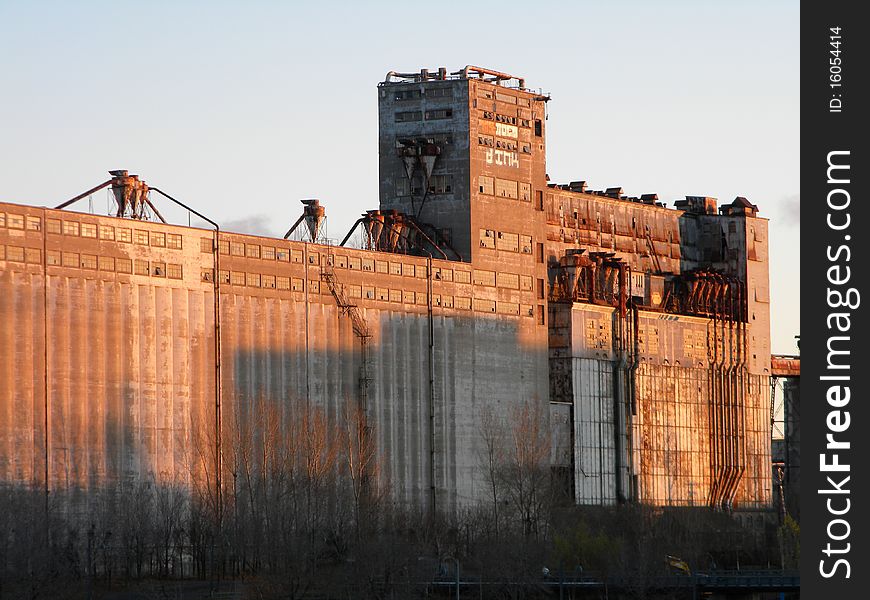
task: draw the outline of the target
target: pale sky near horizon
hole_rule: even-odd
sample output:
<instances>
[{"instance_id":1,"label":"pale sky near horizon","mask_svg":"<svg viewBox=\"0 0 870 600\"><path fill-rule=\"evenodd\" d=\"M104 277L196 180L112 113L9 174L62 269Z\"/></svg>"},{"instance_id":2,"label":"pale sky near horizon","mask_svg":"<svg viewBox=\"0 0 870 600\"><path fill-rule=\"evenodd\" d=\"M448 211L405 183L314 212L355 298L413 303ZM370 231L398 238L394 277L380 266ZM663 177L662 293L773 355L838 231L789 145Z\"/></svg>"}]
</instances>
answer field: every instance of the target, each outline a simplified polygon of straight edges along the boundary
<instances>
[{"instance_id":1,"label":"pale sky near horizon","mask_svg":"<svg viewBox=\"0 0 870 600\"><path fill-rule=\"evenodd\" d=\"M108 169L125 168L203 212L229 230L281 236L301 212L300 198L317 197L326 205L330 238L341 238L362 211L378 206L376 86L388 70L407 71L480 65L523 76L528 86L550 92L547 161L551 182L586 180L594 190L621 185L629 196L656 191L668 205L687 195L715 196L722 204L744 195L770 220L772 351L796 354L794 336L799 334L799 3L786 1L528 2L237 2L61 2L0 0L0 201L53 206L106 180ZM105 213L104 199L93 208Z\"/></svg>"}]
</instances>

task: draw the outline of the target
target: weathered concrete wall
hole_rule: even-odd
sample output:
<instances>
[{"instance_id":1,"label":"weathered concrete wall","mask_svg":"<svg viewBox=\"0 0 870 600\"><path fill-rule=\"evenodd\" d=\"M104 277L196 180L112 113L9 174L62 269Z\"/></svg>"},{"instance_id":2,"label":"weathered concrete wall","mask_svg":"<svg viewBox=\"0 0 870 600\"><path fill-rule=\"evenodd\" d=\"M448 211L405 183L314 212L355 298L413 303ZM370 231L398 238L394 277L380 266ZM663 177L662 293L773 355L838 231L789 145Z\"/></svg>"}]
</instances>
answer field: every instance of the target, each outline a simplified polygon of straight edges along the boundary
<instances>
[{"instance_id":1,"label":"weathered concrete wall","mask_svg":"<svg viewBox=\"0 0 870 600\"><path fill-rule=\"evenodd\" d=\"M188 482L212 466L215 414L215 327L213 234L208 231L2 204L2 213L34 218L34 229L0 228L0 369L0 481L42 486L85 494L89 488L150 478ZM451 510L476 500L482 492L478 469L480 416L486 407L503 416L524 400L546 403L547 377L546 332L522 306L531 306L532 291L474 284L471 267L416 258L222 233L219 253L222 415L225 429L252 416L252 406L267 400L286 410L291 401L306 398L336 419L343 405L358 401L360 349L350 323L320 275L329 267L370 328L368 412L383 459L381 474L398 499L425 508L430 504L432 443L438 509ZM429 355L430 309L433 345L434 431L430 430Z\"/></svg>"},{"instance_id":2,"label":"weathered concrete wall","mask_svg":"<svg viewBox=\"0 0 870 600\"><path fill-rule=\"evenodd\" d=\"M708 319L643 312L638 314L636 334L628 330L629 349L636 344L637 354L628 353L626 365L614 349L618 326L618 310L608 307L576 303L555 311L551 328L551 363L561 365L552 372L555 399L573 398L574 413L576 501L583 503L612 504L628 497L656 505L721 505L723 493L739 508L768 508L771 496L770 467L769 392L767 375L751 375L745 365L740 366L738 349L744 336L733 327L721 328ZM725 482L739 470L738 482ZM714 356L718 344L720 359ZM737 485L730 493L727 485Z\"/></svg>"}]
</instances>

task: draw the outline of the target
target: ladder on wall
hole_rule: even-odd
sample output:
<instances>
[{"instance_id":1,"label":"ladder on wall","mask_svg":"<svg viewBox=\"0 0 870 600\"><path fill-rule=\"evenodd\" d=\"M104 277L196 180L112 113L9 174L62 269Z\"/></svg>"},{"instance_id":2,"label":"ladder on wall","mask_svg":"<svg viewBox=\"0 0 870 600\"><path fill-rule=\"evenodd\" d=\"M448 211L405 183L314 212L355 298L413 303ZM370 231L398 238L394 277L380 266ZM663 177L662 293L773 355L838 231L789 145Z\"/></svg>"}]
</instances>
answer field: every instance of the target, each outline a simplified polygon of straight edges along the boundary
<instances>
[{"instance_id":1,"label":"ladder on wall","mask_svg":"<svg viewBox=\"0 0 870 600\"><path fill-rule=\"evenodd\" d=\"M350 302L346 294L344 285L337 281L334 269L334 256L330 250L321 269L321 279L327 286L342 314L350 319L353 331L360 343L359 401L360 407L364 414L368 407L367 397L368 387L371 380L369 374L370 370L368 362L368 342L371 336L366 322L358 306Z\"/></svg>"}]
</instances>

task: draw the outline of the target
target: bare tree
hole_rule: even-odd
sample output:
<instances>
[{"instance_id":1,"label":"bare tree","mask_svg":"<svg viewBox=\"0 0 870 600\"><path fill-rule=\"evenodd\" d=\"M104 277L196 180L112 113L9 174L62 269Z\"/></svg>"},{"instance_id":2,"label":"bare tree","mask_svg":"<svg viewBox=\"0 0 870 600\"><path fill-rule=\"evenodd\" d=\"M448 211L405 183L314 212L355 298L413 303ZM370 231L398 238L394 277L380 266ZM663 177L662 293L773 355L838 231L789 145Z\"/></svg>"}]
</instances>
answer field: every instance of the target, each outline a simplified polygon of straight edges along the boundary
<instances>
[{"instance_id":1,"label":"bare tree","mask_svg":"<svg viewBox=\"0 0 870 600\"><path fill-rule=\"evenodd\" d=\"M550 435L543 407L531 402L526 402L511 410L511 427L508 433L507 444L500 474L500 479L506 498L517 513L525 536L537 535L544 524L545 511L551 498L551 479L549 466L551 446Z\"/></svg>"},{"instance_id":2,"label":"bare tree","mask_svg":"<svg viewBox=\"0 0 870 600\"><path fill-rule=\"evenodd\" d=\"M346 473L349 480L353 501L354 521L357 543L361 538L362 524L380 497L378 482L380 474L377 447L373 430L369 425L364 409L346 401L342 413L343 428L341 436Z\"/></svg>"},{"instance_id":3,"label":"bare tree","mask_svg":"<svg viewBox=\"0 0 870 600\"><path fill-rule=\"evenodd\" d=\"M479 457L488 486L489 499L491 506L494 535L498 540L500 532L500 499L501 471L503 467L505 448L505 429L489 406L482 410L480 420L480 439L482 446Z\"/></svg>"}]
</instances>

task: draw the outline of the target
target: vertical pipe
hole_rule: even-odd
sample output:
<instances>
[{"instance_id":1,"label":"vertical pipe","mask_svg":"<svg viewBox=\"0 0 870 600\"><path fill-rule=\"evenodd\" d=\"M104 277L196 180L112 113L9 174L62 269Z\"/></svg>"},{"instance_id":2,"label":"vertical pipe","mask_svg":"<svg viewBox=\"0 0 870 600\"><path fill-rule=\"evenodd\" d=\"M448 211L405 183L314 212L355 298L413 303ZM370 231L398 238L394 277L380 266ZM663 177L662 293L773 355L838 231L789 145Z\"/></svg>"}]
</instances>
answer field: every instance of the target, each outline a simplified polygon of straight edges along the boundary
<instances>
[{"instance_id":1,"label":"vertical pipe","mask_svg":"<svg viewBox=\"0 0 870 600\"><path fill-rule=\"evenodd\" d=\"M435 403L434 380L435 375L434 354L434 331L433 298L432 258L430 253L427 259L427 313L428 335L428 362L429 380L428 385L430 444L430 478L431 512L433 519L437 514L436 500L437 490L436 484L435 445Z\"/></svg>"},{"instance_id":2,"label":"vertical pipe","mask_svg":"<svg viewBox=\"0 0 870 600\"><path fill-rule=\"evenodd\" d=\"M309 273L309 251L307 242L303 242L303 253L304 271L305 279L304 284L305 310L305 375L306 397L306 410L310 410L311 395L310 368L310 342L309 323L310 313L309 292L310 288Z\"/></svg>"},{"instance_id":3,"label":"vertical pipe","mask_svg":"<svg viewBox=\"0 0 870 600\"><path fill-rule=\"evenodd\" d=\"M216 506L219 528L222 523L222 407L222 361L221 332L220 321L221 317L220 304L220 233L219 226L215 224L213 251L214 255L214 317L215 339L215 464Z\"/></svg>"},{"instance_id":4,"label":"vertical pipe","mask_svg":"<svg viewBox=\"0 0 870 600\"><path fill-rule=\"evenodd\" d=\"M48 324L48 283L47 260L47 237L46 233L47 221L47 209L42 209L42 250L43 284L43 346L44 371L43 376L44 396L44 505L46 516L46 524L48 524L49 498L50 489L49 484L49 376L48 349L49 345Z\"/></svg>"}]
</instances>

